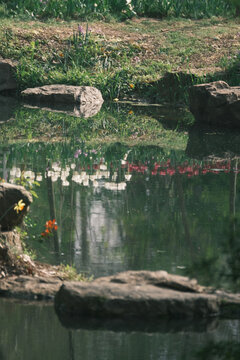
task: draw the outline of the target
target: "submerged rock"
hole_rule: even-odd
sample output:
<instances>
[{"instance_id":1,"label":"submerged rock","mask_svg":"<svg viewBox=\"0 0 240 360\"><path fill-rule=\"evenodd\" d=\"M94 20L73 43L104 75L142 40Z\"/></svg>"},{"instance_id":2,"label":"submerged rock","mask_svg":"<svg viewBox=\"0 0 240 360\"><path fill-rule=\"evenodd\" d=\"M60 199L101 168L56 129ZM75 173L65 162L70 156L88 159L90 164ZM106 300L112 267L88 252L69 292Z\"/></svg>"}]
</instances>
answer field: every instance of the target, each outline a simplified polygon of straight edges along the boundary
<instances>
[{"instance_id":1,"label":"submerged rock","mask_svg":"<svg viewBox=\"0 0 240 360\"><path fill-rule=\"evenodd\" d=\"M5 183L0 183L0 228L2 231L11 230L16 226L21 224L22 221L29 209L29 207L32 202L32 197L30 193L22 186ZM15 210L14 208L20 200L25 204L23 208L19 211Z\"/></svg>"},{"instance_id":2,"label":"submerged rock","mask_svg":"<svg viewBox=\"0 0 240 360\"><path fill-rule=\"evenodd\" d=\"M60 317L72 316L110 317L117 317L126 318L133 317L153 319L160 318L174 318L215 316L219 314L226 315L231 308L231 313L239 316L240 312L240 295L227 294L223 292L213 293L211 289L198 285L196 280L190 280L189 278L175 275L171 275L164 271L158 271L154 272L146 271L128 271L117 275L98 279L89 283L65 282L56 295L55 300L55 308Z\"/></svg>"},{"instance_id":3,"label":"submerged rock","mask_svg":"<svg viewBox=\"0 0 240 360\"><path fill-rule=\"evenodd\" d=\"M0 93L1 91L10 90L16 90L17 88L17 84L15 76L16 70L16 64L12 61L8 59L0 59Z\"/></svg>"},{"instance_id":4,"label":"submerged rock","mask_svg":"<svg viewBox=\"0 0 240 360\"><path fill-rule=\"evenodd\" d=\"M222 81L217 81L210 83L196 85L190 88L189 93L190 106L190 110L193 114L197 122L205 123L217 126L240 127L240 87L230 87L226 82Z\"/></svg>"}]
</instances>

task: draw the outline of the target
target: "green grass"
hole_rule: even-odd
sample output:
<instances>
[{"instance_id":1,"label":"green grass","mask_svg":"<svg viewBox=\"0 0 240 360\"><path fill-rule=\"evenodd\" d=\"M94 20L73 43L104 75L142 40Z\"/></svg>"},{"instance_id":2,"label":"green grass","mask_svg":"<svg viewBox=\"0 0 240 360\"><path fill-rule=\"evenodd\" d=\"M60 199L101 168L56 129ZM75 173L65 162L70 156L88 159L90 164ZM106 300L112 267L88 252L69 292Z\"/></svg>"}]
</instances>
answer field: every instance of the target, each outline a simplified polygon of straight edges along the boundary
<instances>
[{"instance_id":1,"label":"green grass","mask_svg":"<svg viewBox=\"0 0 240 360\"><path fill-rule=\"evenodd\" d=\"M83 23L80 32L76 21L66 22L59 22L53 21L45 23L37 21L22 21L17 18L13 20L5 18L1 20L0 31L0 57L18 60L17 77L19 91L29 87L59 83L77 85L88 85L95 86L100 89L105 99L140 97L149 99L158 103L164 100L171 102L187 102L187 90L190 85L202 82L207 79L214 80L220 77L228 79L232 85L239 85L238 57L239 47L239 25L236 19L215 18L199 20L175 19L168 19L159 21L147 20L135 22L130 20L125 23L113 22L106 26L101 22ZM187 83L181 82L182 77L175 76L174 83L166 84L166 78L165 74L171 72L188 74L189 79ZM103 33L96 31L96 26L114 32L114 36L107 36ZM95 26L95 32L88 31L91 26ZM171 85L171 94L165 93ZM125 39L127 33L131 39ZM58 35L63 32L63 36Z\"/></svg>"},{"instance_id":2,"label":"green grass","mask_svg":"<svg viewBox=\"0 0 240 360\"><path fill-rule=\"evenodd\" d=\"M67 19L71 18L82 17L108 18L109 15L124 19L129 18L135 15L156 17L160 18L172 16L177 17L200 18L214 16L224 15L228 12L233 12L238 0L150 0L134 0L127 2L124 0L74 0L23 0L20 2L17 0L1 0L2 12L11 15L19 15L31 17L46 18L50 17Z\"/></svg>"}]
</instances>

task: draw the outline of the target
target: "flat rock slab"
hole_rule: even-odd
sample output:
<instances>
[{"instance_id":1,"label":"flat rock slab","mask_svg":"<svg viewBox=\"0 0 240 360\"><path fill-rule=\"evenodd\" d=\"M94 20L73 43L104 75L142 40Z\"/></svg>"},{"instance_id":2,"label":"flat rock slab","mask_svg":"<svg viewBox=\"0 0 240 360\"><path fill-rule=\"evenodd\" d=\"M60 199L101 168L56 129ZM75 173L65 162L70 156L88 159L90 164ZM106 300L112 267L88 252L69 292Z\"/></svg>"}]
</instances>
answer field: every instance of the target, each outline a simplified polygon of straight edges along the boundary
<instances>
[{"instance_id":1,"label":"flat rock slab","mask_svg":"<svg viewBox=\"0 0 240 360\"><path fill-rule=\"evenodd\" d=\"M190 280L189 278L175 275L171 275L164 271L151 272L147 271L128 271L117 275L98 279L89 283L65 282L55 296L55 308L59 316L86 316L104 318L111 317L129 318L133 317L153 319L160 318L206 317L219 315L228 316L228 312L237 317L240 313L240 295L228 294L221 292L215 293L209 288L205 288L197 284L196 280Z\"/></svg>"},{"instance_id":2,"label":"flat rock slab","mask_svg":"<svg viewBox=\"0 0 240 360\"><path fill-rule=\"evenodd\" d=\"M22 276L13 276L0 281L0 296L4 297L8 297L21 299L28 300L53 300L56 293L59 289L62 284L62 280L55 278L44 277Z\"/></svg>"},{"instance_id":3,"label":"flat rock slab","mask_svg":"<svg viewBox=\"0 0 240 360\"><path fill-rule=\"evenodd\" d=\"M215 82L197 85L194 86L189 89L189 94L190 110L193 114L197 122L219 126L235 127L240 128L240 87L230 87L226 82L222 81L217 81Z\"/></svg>"}]
</instances>

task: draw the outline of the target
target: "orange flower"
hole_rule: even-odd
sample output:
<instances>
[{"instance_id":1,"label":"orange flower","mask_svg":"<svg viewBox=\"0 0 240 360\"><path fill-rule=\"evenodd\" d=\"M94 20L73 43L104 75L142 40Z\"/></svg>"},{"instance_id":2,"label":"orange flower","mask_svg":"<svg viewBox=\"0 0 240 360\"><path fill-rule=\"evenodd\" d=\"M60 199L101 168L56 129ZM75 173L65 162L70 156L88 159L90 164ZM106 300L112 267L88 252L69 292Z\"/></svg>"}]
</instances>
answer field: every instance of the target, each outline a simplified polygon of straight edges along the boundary
<instances>
[{"instance_id":1,"label":"orange flower","mask_svg":"<svg viewBox=\"0 0 240 360\"><path fill-rule=\"evenodd\" d=\"M59 54L60 57L64 57L64 55L62 52L60 53Z\"/></svg>"},{"instance_id":2,"label":"orange flower","mask_svg":"<svg viewBox=\"0 0 240 360\"><path fill-rule=\"evenodd\" d=\"M131 110L127 113L130 115L134 114L133 113L133 110Z\"/></svg>"},{"instance_id":3,"label":"orange flower","mask_svg":"<svg viewBox=\"0 0 240 360\"><path fill-rule=\"evenodd\" d=\"M129 85L132 90L134 88L134 84L130 83Z\"/></svg>"},{"instance_id":4,"label":"orange flower","mask_svg":"<svg viewBox=\"0 0 240 360\"><path fill-rule=\"evenodd\" d=\"M56 223L56 219L52 219L54 220L50 220L46 221L45 226L46 230L45 228L45 232L43 232L42 231L41 236L47 236L51 234L53 229L54 230L56 231L58 228L58 227Z\"/></svg>"}]
</instances>

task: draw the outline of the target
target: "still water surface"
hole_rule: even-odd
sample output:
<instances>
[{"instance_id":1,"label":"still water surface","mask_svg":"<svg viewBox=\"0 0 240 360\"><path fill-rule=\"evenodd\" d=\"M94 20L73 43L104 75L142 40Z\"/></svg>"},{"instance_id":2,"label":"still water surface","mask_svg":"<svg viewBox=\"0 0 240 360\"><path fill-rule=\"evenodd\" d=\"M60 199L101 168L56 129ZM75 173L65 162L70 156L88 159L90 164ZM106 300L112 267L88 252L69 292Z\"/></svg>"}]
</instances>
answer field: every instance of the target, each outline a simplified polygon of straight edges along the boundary
<instances>
[{"instance_id":1,"label":"still water surface","mask_svg":"<svg viewBox=\"0 0 240 360\"><path fill-rule=\"evenodd\" d=\"M120 328L110 329L104 324L90 329L86 326L77 330L65 328L59 322L51 306L20 304L0 299L0 360L14 360L18 359L31 360L78 360L82 359L87 360L105 359L110 360L171 360L214 359L208 356L207 346L218 348L219 344L224 344L225 348L237 346L240 340L240 322L236 320L217 320L207 323L194 323L188 324L176 321L170 324L164 324L157 330L149 324L139 330L135 330Z\"/></svg>"},{"instance_id":2,"label":"still water surface","mask_svg":"<svg viewBox=\"0 0 240 360\"><path fill-rule=\"evenodd\" d=\"M38 195L31 207L31 211L26 221L28 232L27 243L35 250L39 260L56 264L62 263L74 265L77 270L96 277L130 269L166 270L173 273L184 274L197 277L202 283L211 285L232 286L231 279L238 272L236 253L239 228L238 219L239 215L238 174L240 169L237 158L192 158L186 151L166 149L152 146L129 147L119 144L97 146L93 148L76 143L54 144L32 143L5 146L3 150L6 159L2 176L8 182L23 182L26 187L31 187ZM57 219L58 229L53 236L40 236L45 230L45 222L50 219Z\"/></svg>"},{"instance_id":3,"label":"still water surface","mask_svg":"<svg viewBox=\"0 0 240 360\"><path fill-rule=\"evenodd\" d=\"M26 221L28 232L26 243L35 250L38 260L56 264L64 263L75 266L77 270L96 277L130 269L164 270L197 278L203 284L236 289L239 272L239 187L238 175L240 170L238 159L240 152L239 140L236 134L211 134L197 131L190 132L186 149L178 150L153 146L141 146L129 147L119 143L92 147L75 140L50 144L44 142L7 144L0 148L2 162L0 177L15 184L19 181L36 192L38 196L34 201ZM204 349L209 341L213 342L211 346L219 351L219 344L226 342L225 348L236 346L239 354L239 321L214 321L206 323L180 323L162 324L157 328L151 324L142 324L138 327L113 327L103 323L92 326L84 324L80 330L69 330L60 324L51 306L26 305L0 300L0 359L154 359L180 359L207 358ZM52 237L41 236L45 229L45 222L50 219L57 219L58 229ZM205 353L196 357L196 352L201 350Z\"/></svg>"}]
</instances>

